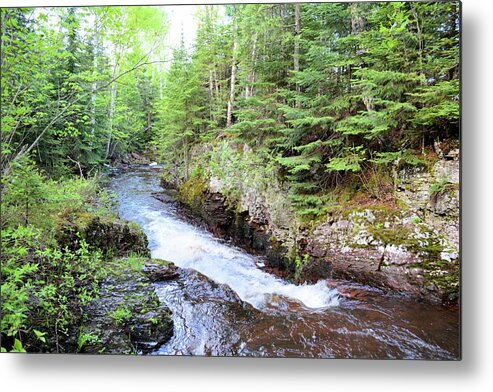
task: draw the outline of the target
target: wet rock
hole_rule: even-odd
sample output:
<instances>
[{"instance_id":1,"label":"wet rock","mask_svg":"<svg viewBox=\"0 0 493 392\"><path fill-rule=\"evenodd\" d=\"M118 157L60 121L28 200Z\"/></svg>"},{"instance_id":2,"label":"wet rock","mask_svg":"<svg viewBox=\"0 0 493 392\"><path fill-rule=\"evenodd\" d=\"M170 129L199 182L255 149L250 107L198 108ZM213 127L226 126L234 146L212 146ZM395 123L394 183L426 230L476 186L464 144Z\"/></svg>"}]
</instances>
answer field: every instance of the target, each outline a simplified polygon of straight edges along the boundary
<instances>
[{"instance_id":1,"label":"wet rock","mask_svg":"<svg viewBox=\"0 0 493 392\"><path fill-rule=\"evenodd\" d=\"M110 275L101 287L100 298L89 303L84 312L86 320L80 329L79 342L79 352L90 353L126 354L132 353L145 354L156 349L169 340L173 334L173 324L170 310L159 302L154 287L144 273L128 266L126 258L113 262Z\"/></svg>"},{"instance_id":2,"label":"wet rock","mask_svg":"<svg viewBox=\"0 0 493 392\"><path fill-rule=\"evenodd\" d=\"M166 204L175 204L177 201L176 191L174 192L170 190L163 192L152 192L151 195L154 198Z\"/></svg>"},{"instance_id":3,"label":"wet rock","mask_svg":"<svg viewBox=\"0 0 493 392\"><path fill-rule=\"evenodd\" d=\"M145 264L142 271L148 278L152 282L165 281L177 279L179 276L179 272L177 267L172 264L167 265L149 264Z\"/></svg>"},{"instance_id":4,"label":"wet rock","mask_svg":"<svg viewBox=\"0 0 493 392\"><path fill-rule=\"evenodd\" d=\"M306 282L315 283L321 279L321 277L327 277L331 276L332 272L332 265L324 259L314 258L314 259L307 261L301 268L299 275L298 281L302 282Z\"/></svg>"},{"instance_id":5,"label":"wet rock","mask_svg":"<svg viewBox=\"0 0 493 392\"><path fill-rule=\"evenodd\" d=\"M159 309L138 314L131 320L130 333L130 340L137 350L145 354L157 349L168 341L173 336L173 324L171 320L171 312L162 310L158 308Z\"/></svg>"},{"instance_id":6,"label":"wet rock","mask_svg":"<svg viewBox=\"0 0 493 392\"><path fill-rule=\"evenodd\" d=\"M135 152L131 152L129 155L129 159L132 164L139 164L148 165L151 163L150 159L147 158Z\"/></svg>"},{"instance_id":7,"label":"wet rock","mask_svg":"<svg viewBox=\"0 0 493 392\"><path fill-rule=\"evenodd\" d=\"M177 188L177 184L173 182L171 182L167 180L163 177L161 177L160 180L160 186L166 190L176 190Z\"/></svg>"},{"instance_id":8,"label":"wet rock","mask_svg":"<svg viewBox=\"0 0 493 392\"><path fill-rule=\"evenodd\" d=\"M203 216L207 221L216 231L221 232L225 232L233 220L234 214L229 209L225 207L225 202L226 200L224 196L218 193L209 193L206 197L204 201L203 208Z\"/></svg>"},{"instance_id":9,"label":"wet rock","mask_svg":"<svg viewBox=\"0 0 493 392\"><path fill-rule=\"evenodd\" d=\"M189 297L189 299L199 304L211 301L216 302L219 300L229 303L234 303L242 306L243 307L251 307L246 302L242 301L238 294L227 285L218 283L210 279L206 276L192 269L180 269L180 280L185 283L184 289Z\"/></svg>"},{"instance_id":10,"label":"wet rock","mask_svg":"<svg viewBox=\"0 0 493 392\"><path fill-rule=\"evenodd\" d=\"M327 279L327 284L329 288L336 289L339 295L347 299L362 301L367 301L373 298L378 298L383 294L382 291L371 287L358 284L353 282L339 280Z\"/></svg>"}]
</instances>

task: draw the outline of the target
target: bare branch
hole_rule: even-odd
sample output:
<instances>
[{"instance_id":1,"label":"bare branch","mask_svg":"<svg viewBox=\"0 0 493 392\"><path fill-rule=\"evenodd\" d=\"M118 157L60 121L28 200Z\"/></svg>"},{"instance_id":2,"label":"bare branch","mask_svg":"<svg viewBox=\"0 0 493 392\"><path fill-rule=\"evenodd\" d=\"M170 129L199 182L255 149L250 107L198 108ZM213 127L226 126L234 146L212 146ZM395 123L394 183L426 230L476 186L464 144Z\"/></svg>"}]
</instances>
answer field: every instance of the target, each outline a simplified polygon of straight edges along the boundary
<instances>
[{"instance_id":1,"label":"bare branch","mask_svg":"<svg viewBox=\"0 0 493 392\"><path fill-rule=\"evenodd\" d=\"M79 168L80 176L81 180L83 177L83 172L81 167L80 162L77 161L73 159L69 156L67 154L67 158L71 161L77 164L78 168Z\"/></svg>"}]
</instances>

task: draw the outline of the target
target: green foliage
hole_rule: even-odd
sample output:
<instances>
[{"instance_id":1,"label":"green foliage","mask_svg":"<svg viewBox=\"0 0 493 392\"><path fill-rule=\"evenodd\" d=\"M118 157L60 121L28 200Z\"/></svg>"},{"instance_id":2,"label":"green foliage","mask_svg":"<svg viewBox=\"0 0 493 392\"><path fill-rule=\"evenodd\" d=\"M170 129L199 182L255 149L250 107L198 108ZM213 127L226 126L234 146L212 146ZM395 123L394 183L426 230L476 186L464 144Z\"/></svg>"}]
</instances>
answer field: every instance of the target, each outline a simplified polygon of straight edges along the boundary
<instances>
[{"instance_id":1,"label":"green foliage","mask_svg":"<svg viewBox=\"0 0 493 392\"><path fill-rule=\"evenodd\" d=\"M452 185L452 184L449 179L445 178L443 178L434 183L430 185L429 192L430 196L432 196L444 191L444 190L449 189Z\"/></svg>"},{"instance_id":2,"label":"green foliage","mask_svg":"<svg viewBox=\"0 0 493 392\"><path fill-rule=\"evenodd\" d=\"M255 151L244 145L235 146L226 141L220 141L212 146L208 154L208 158L207 175L211 175L217 178L221 181L221 192L227 196L230 201L234 203L239 201L243 191L247 188L251 189L264 190L268 188L272 185L271 178L277 174L276 171L275 161L263 151Z\"/></svg>"},{"instance_id":3,"label":"green foliage","mask_svg":"<svg viewBox=\"0 0 493 392\"><path fill-rule=\"evenodd\" d=\"M146 149L151 138L151 129L155 120L155 110L160 81L157 75L158 64L145 65L151 53L157 54L163 50L162 37L166 30L163 11L154 7L121 7L77 8L68 7L46 10L3 8L1 13L2 63L1 84L2 128L1 133L2 171L13 160L36 149L35 160L56 178L72 173L89 173L108 158L115 158L131 151Z\"/></svg>"},{"instance_id":4,"label":"green foliage","mask_svg":"<svg viewBox=\"0 0 493 392\"><path fill-rule=\"evenodd\" d=\"M295 279L298 280L302 271L303 267L309 263L309 258L311 257L307 254L304 254L302 258L300 255L296 255L295 260L294 258L295 266Z\"/></svg>"},{"instance_id":5,"label":"green foliage","mask_svg":"<svg viewBox=\"0 0 493 392\"><path fill-rule=\"evenodd\" d=\"M432 146L435 138L454 138L458 136L458 45L459 31L457 3L418 3L395 2L355 4L301 4L300 9L299 32L295 31L294 5L236 5L228 8L230 19L220 20L217 7L207 6L198 15L197 43L190 54L182 46L175 51L173 62L167 74L167 87L161 107L160 127L155 139L171 172L179 174L178 183L188 179L194 159L206 158L200 151L212 145L210 173L224 181L222 188L230 197L238 199L246 182L244 172L258 171L257 164L269 165L277 178L288 183L292 205L299 214L306 217L322 215L333 207L335 194L342 187L382 200L393 192L396 171L403 166L427 166L429 160L423 155L425 148ZM226 128L226 107L232 106L232 125ZM245 147L253 150L246 156L238 152ZM292 63L296 56L298 65Z\"/></svg>"},{"instance_id":6,"label":"green foliage","mask_svg":"<svg viewBox=\"0 0 493 392\"><path fill-rule=\"evenodd\" d=\"M98 283L106 275L100 252L89 249L84 241L80 240L78 249L74 252L67 249L59 249L56 242L36 227L30 226L20 226L15 229L3 229L2 234L2 307L3 315L1 323L2 334L8 337L24 335L31 325L41 326L47 332L33 331L33 336L25 336L32 348L35 336L41 343L46 343L46 335L55 336L55 330L65 333L82 307L98 296Z\"/></svg>"},{"instance_id":7,"label":"green foliage","mask_svg":"<svg viewBox=\"0 0 493 392\"><path fill-rule=\"evenodd\" d=\"M363 146L359 146L352 148L348 148L344 154L344 156L332 158L326 166L326 171L346 171L357 172L361 170L361 162L365 161L365 152Z\"/></svg>"},{"instance_id":8,"label":"green foliage","mask_svg":"<svg viewBox=\"0 0 493 392\"><path fill-rule=\"evenodd\" d=\"M61 226L79 214L108 215L107 207L99 202L99 196L103 194L98 188L94 180L50 180L40 173L32 161L24 158L14 162L10 169L10 176L4 179L2 198L2 252L1 256L2 278L2 311L1 330L5 349L16 349L14 338L22 342L24 348L30 350L42 350L45 345L54 344L53 339L57 333L66 333L80 314L83 307L98 296L99 289L98 284L107 274L100 251L89 247L85 241L79 238L74 250L60 247L56 239L57 225Z\"/></svg>"},{"instance_id":9,"label":"green foliage","mask_svg":"<svg viewBox=\"0 0 493 392\"><path fill-rule=\"evenodd\" d=\"M354 180L372 164L391 171L396 164L422 165L423 160L418 151L433 145L435 138L458 138L459 120L459 23L457 2L388 3L342 4L300 4L300 31L295 31L295 6L291 4L249 4L229 6L205 6L197 12L197 40L190 51L183 42L173 50L171 63L166 69L159 63L143 65L151 56L168 59L163 37L167 27L164 14L156 7L59 8L49 18L41 11L34 20L29 9L6 9L2 13L3 70L2 75L2 169L28 146L34 159L52 175L60 177L72 172L86 174L106 159L116 159L131 151L141 151L153 144L169 171L181 183L189 178L198 144L216 144L221 140L250 147L264 164L274 166L278 177L288 182L294 196L318 196ZM37 200L42 209L43 186L33 184L32 193L20 197L17 208L23 211L24 224L31 221L32 209L21 197ZM231 126L227 123L227 105L232 107ZM244 159L237 159L236 164L246 166ZM221 7L225 7L226 19L221 16ZM83 20L100 22L91 26Z\"/></svg>"},{"instance_id":10,"label":"green foliage","mask_svg":"<svg viewBox=\"0 0 493 392\"><path fill-rule=\"evenodd\" d=\"M131 319L132 315L132 314L131 310L125 307L120 307L111 312L110 317L114 320L117 325L124 325Z\"/></svg>"},{"instance_id":11,"label":"green foliage","mask_svg":"<svg viewBox=\"0 0 493 392\"><path fill-rule=\"evenodd\" d=\"M2 205L2 226L15 227L21 225L32 225L39 228L52 229L65 220L69 220L79 214L90 214L98 216L105 216L110 215L111 197L97 185L97 179L70 179L54 181L38 170L34 162L26 157L22 158L14 161L9 169L11 175L3 178Z\"/></svg>"},{"instance_id":12,"label":"green foliage","mask_svg":"<svg viewBox=\"0 0 493 392\"><path fill-rule=\"evenodd\" d=\"M79 352L83 350L83 348L87 345L91 345L99 343L100 340L99 337L93 334L87 332L81 331L81 332L78 337L77 344L77 351Z\"/></svg>"},{"instance_id":13,"label":"green foliage","mask_svg":"<svg viewBox=\"0 0 493 392\"><path fill-rule=\"evenodd\" d=\"M11 352L23 353L27 352L26 351L23 346L21 341L17 339L14 339L13 350L12 348Z\"/></svg>"},{"instance_id":14,"label":"green foliage","mask_svg":"<svg viewBox=\"0 0 493 392\"><path fill-rule=\"evenodd\" d=\"M13 162L12 168L12 174L9 178L7 184L3 184L5 187L2 197L2 206L9 209L4 218L9 215L14 216L19 219L20 224L28 225L33 222L39 223L45 216L47 206L45 202L48 195L48 187L43 178L38 172L34 162L24 158Z\"/></svg>"},{"instance_id":15,"label":"green foliage","mask_svg":"<svg viewBox=\"0 0 493 392\"><path fill-rule=\"evenodd\" d=\"M44 343L46 343L46 340L45 335L47 335L47 333L45 332L41 332L35 329L33 331L35 334L38 340L39 340Z\"/></svg>"},{"instance_id":16,"label":"green foliage","mask_svg":"<svg viewBox=\"0 0 493 392\"><path fill-rule=\"evenodd\" d=\"M142 270L145 260L145 258L141 257L140 256L133 253L132 253L128 255L126 259L128 264L133 271L139 272Z\"/></svg>"}]
</instances>

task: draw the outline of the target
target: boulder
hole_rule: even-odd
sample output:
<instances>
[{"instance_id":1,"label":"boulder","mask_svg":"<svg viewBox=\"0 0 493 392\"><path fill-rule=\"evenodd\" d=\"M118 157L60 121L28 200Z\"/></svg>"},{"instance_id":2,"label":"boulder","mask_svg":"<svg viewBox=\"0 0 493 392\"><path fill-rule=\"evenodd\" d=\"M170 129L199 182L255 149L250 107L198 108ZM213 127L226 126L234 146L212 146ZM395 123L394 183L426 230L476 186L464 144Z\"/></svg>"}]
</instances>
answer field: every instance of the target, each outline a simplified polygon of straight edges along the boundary
<instances>
[{"instance_id":1,"label":"boulder","mask_svg":"<svg viewBox=\"0 0 493 392\"><path fill-rule=\"evenodd\" d=\"M57 235L58 242L63 249L66 245L71 249L76 249L79 245L79 235L91 246L98 248L106 255L122 257L133 253L143 256L150 256L150 252L148 248L148 240L141 228L137 225L114 217L108 217L102 218L92 216L87 223L80 219L64 225Z\"/></svg>"},{"instance_id":2,"label":"boulder","mask_svg":"<svg viewBox=\"0 0 493 392\"><path fill-rule=\"evenodd\" d=\"M129 354L147 354L157 349L171 338L173 334L173 323L170 310L160 302L147 274L130 267L127 259L123 258L113 262L110 274L102 285L99 298L89 303L84 310L84 317L85 321L80 329L78 351L85 353ZM150 260L147 265L154 266L160 265L154 263ZM172 268L171 264L166 268Z\"/></svg>"}]
</instances>

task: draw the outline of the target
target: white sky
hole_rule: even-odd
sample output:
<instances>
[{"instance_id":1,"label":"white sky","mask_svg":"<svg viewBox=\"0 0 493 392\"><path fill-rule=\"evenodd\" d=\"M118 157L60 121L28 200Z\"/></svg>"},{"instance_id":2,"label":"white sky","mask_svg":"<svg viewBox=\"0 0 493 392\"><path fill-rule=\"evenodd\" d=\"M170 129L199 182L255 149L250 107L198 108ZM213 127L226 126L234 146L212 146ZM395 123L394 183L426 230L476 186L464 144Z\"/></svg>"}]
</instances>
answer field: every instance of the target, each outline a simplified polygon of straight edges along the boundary
<instances>
[{"instance_id":1,"label":"white sky","mask_svg":"<svg viewBox=\"0 0 493 392\"><path fill-rule=\"evenodd\" d=\"M187 49L190 49L194 42L196 35L197 23L194 19L194 16L197 11L198 6L192 5L181 5L176 6L163 6L170 22L170 24L167 36L167 44L173 47L177 47L180 43L181 35L183 30L184 41Z\"/></svg>"}]
</instances>

